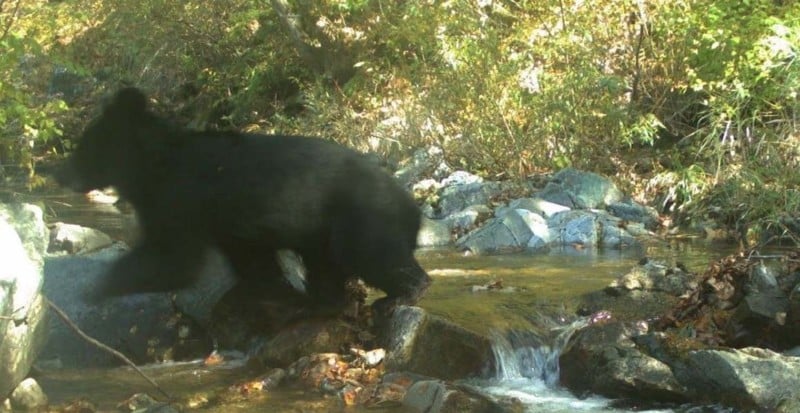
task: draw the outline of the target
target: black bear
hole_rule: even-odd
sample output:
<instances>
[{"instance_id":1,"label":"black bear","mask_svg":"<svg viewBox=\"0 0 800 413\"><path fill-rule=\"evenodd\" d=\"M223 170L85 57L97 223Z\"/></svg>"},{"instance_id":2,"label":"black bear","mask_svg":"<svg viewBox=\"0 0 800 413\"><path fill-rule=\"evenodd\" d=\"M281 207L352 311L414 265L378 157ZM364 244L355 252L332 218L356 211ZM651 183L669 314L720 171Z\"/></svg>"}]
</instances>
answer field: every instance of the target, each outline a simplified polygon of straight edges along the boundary
<instances>
[{"instance_id":1,"label":"black bear","mask_svg":"<svg viewBox=\"0 0 800 413\"><path fill-rule=\"evenodd\" d=\"M174 290L192 284L208 248L216 248L227 257L240 281L256 284L274 298L305 300L311 305L323 307L341 306L347 278L359 277L369 286L382 290L387 296L375 302L379 309L417 302L431 281L413 255L421 219L419 209L409 194L378 166L359 153L320 138L188 130L159 117L148 108L146 96L136 88L121 89L86 128L59 180L78 192L111 186L136 209L143 235L136 247L116 262L94 291L96 297ZM281 275L274 253L280 249L292 249L301 256L306 267L306 293L301 295Z\"/></svg>"}]
</instances>

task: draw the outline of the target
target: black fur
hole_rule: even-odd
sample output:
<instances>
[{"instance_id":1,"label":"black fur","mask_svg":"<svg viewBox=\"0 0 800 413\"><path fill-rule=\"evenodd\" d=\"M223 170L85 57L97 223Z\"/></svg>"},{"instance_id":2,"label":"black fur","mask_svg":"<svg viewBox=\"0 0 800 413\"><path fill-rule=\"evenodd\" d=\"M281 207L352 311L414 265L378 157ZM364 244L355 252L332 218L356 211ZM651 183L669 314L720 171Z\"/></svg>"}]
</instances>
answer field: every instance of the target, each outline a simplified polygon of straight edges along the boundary
<instances>
[{"instance_id":1,"label":"black fur","mask_svg":"<svg viewBox=\"0 0 800 413\"><path fill-rule=\"evenodd\" d=\"M139 244L116 263L94 292L100 297L177 289L193 283L207 248L217 248L228 258L241 280L260 284L279 297L300 295L276 271L275 250L292 249L301 255L307 268L307 298L313 305L341 306L346 278L355 276L388 294L380 305L416 302L431 280L413 257L421 213L409 195L383 170L355 151L318 138L209 131L196 132L175 126L148 110L146 97L137 89L129 88L119 91L99 116L88 125L62 176L64 182L79 192L114 185L123 199L131 202L139 217L143 235Z\"/></svg>"}]
</instances>

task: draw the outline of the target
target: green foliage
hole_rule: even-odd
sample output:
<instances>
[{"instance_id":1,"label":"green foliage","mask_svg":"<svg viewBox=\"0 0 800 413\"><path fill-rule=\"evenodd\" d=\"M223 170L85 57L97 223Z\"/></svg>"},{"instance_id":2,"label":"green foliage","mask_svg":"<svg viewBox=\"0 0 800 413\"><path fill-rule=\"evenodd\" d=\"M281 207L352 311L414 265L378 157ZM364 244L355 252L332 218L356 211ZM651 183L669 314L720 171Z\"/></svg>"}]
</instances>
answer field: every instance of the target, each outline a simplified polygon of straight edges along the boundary
<instances>
[{"instance_id":1,"label":"green foliage","mask_svg":"<svg viewBox=\"0 0 800 413\"><path fill-rule=\"evenodd\" d=\"M800 9L783 0L603 0L592 2L481 0L428 0L421 2L392 2L357 0L292 0L207 2L184 0L48 2L28 1L1 45L0 70L3 126L1 161L32 159L29 141L45 150L47 140L58 134L58 104L46 105L36 76L21 81L12 74L29 55L44 57L77 73L95 77L109 90L128 82L147 89L159 106L194 127L206 125L329 136L350 146L399 158L421 145L439 145L452 165L492 177L520 177L540 171L571 166L607 173L630 170L631 159L643 152L656 159L650 188L676 213L702 215L712 211L735 227L772 228L786 220L779 209L795 205L793 172L800 161L797 96L800 85ZM9 22L11 2L4 2L0 23ZM78 105L73 116L90 114Z\"/></svg>"},{"instance_id":2,"label":"green foliage","mask_svg":"<svg viewBox=\"0 0 800 413\"><path fill-rule=\"evenodd\" d=\"M52 139L61 135L62 131L56 119L57 115L66 109L64 102L59 99L47 99L34 92L38 80L37 66L44 52L43 47L31 33L26 33L27 27L18 20L22 16L32 15L36 6L23 5L21 1L14 2L0 2L0 178L25 177L34 178L34 155Z\"/></svg>"},{"instance_id":3,"label":"green foliage","mask_svg":"<svg viewBox=\"0 0 800 413\"><path fill-rule=\"evenodd\" d=\"M649 190L655 193L652 195L662 194L659 207L663 210L676 213L689 212L685 209L695 207L697 198L701 198L708 191L709 181L707 173L700 165L693 164L685 168L680 168L675 171L666 171L656 175L649 183Z\"/></svg>"},{"instance_id":4,"label":"green foliage","mask_svg":"<svg viewBox=\"0 0 800 413\"><path fill-rule=\"evenodd\" d=\"M699 115L701 119L690 143L694 161L706 164L714 177L711 184L694 211L713 211L732 227L738 230L743 241L760 237L752 235L770 232L797 201L793 195L797 183L792 172L799 165L797 138L798 93L800 85L800 12L793 7L781 6L770 0L697 2L695 11L704 10L706 15L691 13L687 22L696 33L687 52L688 64L685 68L685 96L700 97L694 106L704 108Z\"/></svg>"}]
</instances>

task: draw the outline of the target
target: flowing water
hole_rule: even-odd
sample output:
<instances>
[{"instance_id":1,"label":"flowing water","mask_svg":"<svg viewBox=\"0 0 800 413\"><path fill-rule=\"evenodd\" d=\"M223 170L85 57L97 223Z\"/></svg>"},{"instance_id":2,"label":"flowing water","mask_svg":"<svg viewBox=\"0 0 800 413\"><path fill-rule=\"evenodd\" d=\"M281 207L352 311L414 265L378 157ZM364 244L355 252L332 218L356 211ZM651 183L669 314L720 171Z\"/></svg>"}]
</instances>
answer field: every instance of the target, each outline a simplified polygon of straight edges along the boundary
<instances>
[{"instance_id":1,"label":"flowing water","mask_svg":"<svg viewBox=\"0 0 800 413\"><path fill-rule=\"evenodd\" d=\"M690 270L702 271L708 263L730 252L730 247L698 242L658 242L639 249L615 250L577 249L570 247L534 254L523 253L483 257L466 257L453 250L423 250L418 255L419 261L433 277L434 283L419 305L432 313L443 316L466 328L492 336L498 365L495 378L473 382L489 393L501 397L513 397L521 401L529 412L624 411L610 407L610 401L599 397L577 398L558 386L558 355L571 334L587 322L574 316L577 300L584 294L602 289L611 281L631 268L642 256L684 263ZM38 378L52 403L61 403L84 396L107 409L134 392L153 392L132 370L119 368L107 370L47 371ZM42 194L8 193L0 195L43 205L48 222L60 221L79 224L103 230L114 238L130 241L136 225L130 211L120 212L113 206L88 203L82 196L57 191ZM252 377L246 366L238 365L209 368L196 363L180 363L167 366L150 366L148 373L173 394L185 395L227 387L237 379ZM340 409L334 400L288 390L279 390L260 400L203 410L210 412L242 412L273 411L277 412L334 411ZM384 411L402 411L396 408Z\"/></svg>"},{"instance_id":2,"label":"flowing water","mask_svg":"<svg viewBox=\"0 0 800 413\"><path fill-rule=\"evenodd\" d=\"M497 361L497 366L494 379L475 382L490 394L501 397L512 397L518 399L526 406L527 412L543 412L606 411L615 411L609 407L609 400L599 397L591 397L579 399L567 391L558 387L559 371L558 360L560 353L574 332L588 325L587 319L583 318L573 322L553 327L547 334L538 334L531 331L513 330L506 333L494 332L492 335L494 355Z\"/></svg>"}]
</instances>

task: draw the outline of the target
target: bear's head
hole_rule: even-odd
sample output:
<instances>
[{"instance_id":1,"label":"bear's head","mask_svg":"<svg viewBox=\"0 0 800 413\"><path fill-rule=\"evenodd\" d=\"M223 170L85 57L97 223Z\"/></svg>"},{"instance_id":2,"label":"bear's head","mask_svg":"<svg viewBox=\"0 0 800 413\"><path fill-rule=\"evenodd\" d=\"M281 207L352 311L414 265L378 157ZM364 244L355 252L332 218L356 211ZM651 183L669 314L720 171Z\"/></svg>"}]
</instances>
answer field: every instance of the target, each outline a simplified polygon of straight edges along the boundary
<instances>
[{"instance_id":1,"label":"bear's head","mask_svg":"<svg viewBox=\"0 0 800 413\"><path fill-rule=\"evenodd\" d=\"M129 185L136 180L137 175L148 166L145 157L146 148L154 137L146 131L158 120L147 110L147 97L137 88L124 88L116 93L109 103L104 107L101 114L89 123L78 142L76 147L57 177L61 184L81 192L113 186L119 187Z\"/></svg>"}]
</instances>

